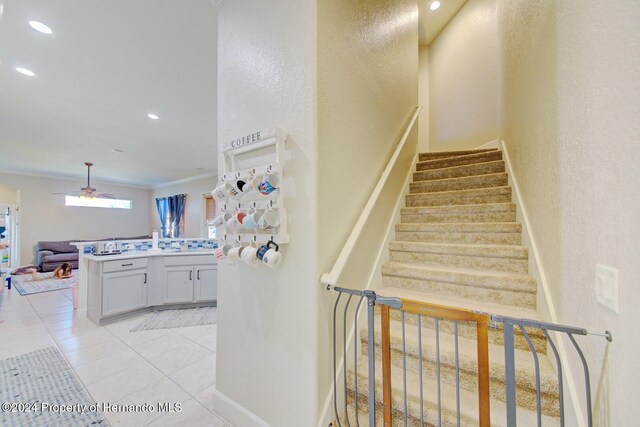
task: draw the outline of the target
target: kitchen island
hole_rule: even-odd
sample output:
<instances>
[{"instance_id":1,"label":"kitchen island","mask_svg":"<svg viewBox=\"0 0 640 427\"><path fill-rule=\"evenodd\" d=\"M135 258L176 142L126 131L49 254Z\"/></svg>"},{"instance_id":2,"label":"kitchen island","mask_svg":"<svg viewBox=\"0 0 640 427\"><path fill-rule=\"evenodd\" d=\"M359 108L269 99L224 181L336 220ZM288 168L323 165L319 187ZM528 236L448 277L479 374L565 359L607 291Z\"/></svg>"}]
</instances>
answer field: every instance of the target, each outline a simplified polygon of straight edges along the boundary
<instances>
[{"instance_id":1,"label":"kitchen island","mask_svg":"<svg viewBox=\"0 0 640 427\"><path fill-rule=\"evenodd\" d=\"M217 260L212 249L186 250L176 251L168 250L155 250L131 251L120 254L101 256L80 251L79 314L84 314L95 323L100 325L142 312L158 309L209 306L215 305L217 297Z\"/></svg>"}]
</instances>

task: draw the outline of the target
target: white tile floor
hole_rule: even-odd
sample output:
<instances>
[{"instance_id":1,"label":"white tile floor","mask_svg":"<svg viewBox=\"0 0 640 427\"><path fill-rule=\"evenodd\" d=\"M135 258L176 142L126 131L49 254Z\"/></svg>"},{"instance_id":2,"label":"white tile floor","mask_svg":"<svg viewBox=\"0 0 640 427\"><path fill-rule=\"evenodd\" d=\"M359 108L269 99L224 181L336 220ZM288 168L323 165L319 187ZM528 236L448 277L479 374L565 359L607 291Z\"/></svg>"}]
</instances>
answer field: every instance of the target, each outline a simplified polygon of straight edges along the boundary
<instances>
[{"instance_id":1,"label":"white tile floor","mask_svg":"<svg viewBox=\"0 0 640 427\"><path fill-rule=\"evenodd\" d=\"M176 413L105 413L105 417L111 426L176 426L181 425L218 427L232 425L213 412L212 408L215 379L216 325L211 325L147 331L128 332L141 321L141 316L99 327L87 319L79 319L72 307L70 290L48 292L22 297L15 289L5 289L0 301L0 343L0 360L54 345L58 347L95 401L117 404L133 404L167 402L181 402L183 411Z\"/></svg>"}]
</instances>

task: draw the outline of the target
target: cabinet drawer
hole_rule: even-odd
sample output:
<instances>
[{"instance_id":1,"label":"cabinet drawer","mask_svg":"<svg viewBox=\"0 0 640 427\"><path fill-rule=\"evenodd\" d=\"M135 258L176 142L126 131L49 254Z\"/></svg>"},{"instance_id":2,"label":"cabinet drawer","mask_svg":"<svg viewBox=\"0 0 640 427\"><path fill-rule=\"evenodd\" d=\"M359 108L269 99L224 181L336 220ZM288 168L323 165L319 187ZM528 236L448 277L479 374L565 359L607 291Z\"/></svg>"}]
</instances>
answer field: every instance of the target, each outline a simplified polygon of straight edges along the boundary
<instances>
[{"instance_id":1,"label":"cabinet drawer","mask_svg":"<svg viewBox=\"0 0 640 427\"><path fill-rule=\"evenodd\" d=\"M137 258L121 260L107 261L103 262L103 273L106 273L118 271L123 271L142 268L146 268L148 264L148 258Z\"/></svg>"},{"instance_id":2,"label":"cabinet drawer","mask_svg":"<svg viewBox=\"0 0 640 427\"><path fill-rule=\"evenodd\" d=\"M164 259L164 266L182 266L205 265L217 265L217 258L212 254L190 254L188 255L179 255L167 256L163 257Z\"/></svg>"}]
</instances>

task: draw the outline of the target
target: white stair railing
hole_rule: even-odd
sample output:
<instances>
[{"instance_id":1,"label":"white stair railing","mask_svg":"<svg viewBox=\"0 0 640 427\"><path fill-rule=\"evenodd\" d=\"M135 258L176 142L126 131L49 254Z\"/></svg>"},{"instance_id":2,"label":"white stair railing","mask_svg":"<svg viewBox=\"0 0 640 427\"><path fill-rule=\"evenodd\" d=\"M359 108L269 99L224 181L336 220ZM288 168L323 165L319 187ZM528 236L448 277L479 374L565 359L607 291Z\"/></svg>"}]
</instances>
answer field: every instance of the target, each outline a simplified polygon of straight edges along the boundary
<instances>
[{"instance_id":1,"label":"white stair railing","mask_svg":"<svg viewBox=\"0 0 640 427\"><path fill-rule=\"evenodd\" d=\"M354 226L346 242L334 264L330 272L323 274L320 279L322 284L326 285L328 291L338 282L350 257L377 202L390 176L416 122L422 107L420 104L416 109L402 137L376 185L361 214Z\"/></svg>"}]
</instances>

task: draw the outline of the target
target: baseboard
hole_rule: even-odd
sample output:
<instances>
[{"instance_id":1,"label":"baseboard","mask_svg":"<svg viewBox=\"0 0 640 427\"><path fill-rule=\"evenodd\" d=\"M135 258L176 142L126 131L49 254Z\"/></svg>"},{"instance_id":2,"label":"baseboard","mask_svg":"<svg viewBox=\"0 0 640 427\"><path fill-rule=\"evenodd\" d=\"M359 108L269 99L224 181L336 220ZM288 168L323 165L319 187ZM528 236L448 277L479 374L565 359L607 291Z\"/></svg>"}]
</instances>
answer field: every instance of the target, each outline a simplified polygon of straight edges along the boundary
<instances>
[{"instance_id":1,"label":"baseboard","mask_svg":"<svg viewBox=\"0 0 640 427\"><path fill-rule=\"evenodd\" d=\"M496 140L491 141L477 147L474 149L485 149L496 148L500 148L500 142L497 138Z\"/></svg>"},{"instance_id":2,"label":"baseboard","mask_svg":"<svg viewBox=\"0 0 640 427\"><path fill-rule=\"evenodd\" d=\"M401 208L405 206L405 197L409 192L410 185L413 175L413 166L417 161L419 156L417 153L412 161L403 185L403 190L396 201L394 209L394 214L387 224L386 236L376 255L376 263L369 276L364 289L376 289L378 284L375 279L381 276L381 270L382 266L388 259L388 251L389 243L395 239L395 225L400 222L401 212ZM318 427L327 427L334 421L335 417L333 413L333 391L332 389L324 402ZM337 377L342 378L344 367L343 359L338 364L336 373ZM359 332L352 327L347 342L353 343L354 334ZM363 324L361 317L365 311L366 305L363 303L358 319L358 324ZM351 351L359 351L359 348L348 352L352 355Z\"/></svg>"},{"instance_id":3,"label":"baseboard","mask_svg":"<svg viewBox=\"0 0 640 427\"><path fill-rule=\"evenodd\" d=\"M213 406L214 410L237 427L271 427L271 425L241 405L218 390L214 385L213 400Z\"/></svg>"},{"instance_id":4,"label":"baseboard","mask_svg":"<svg viewBox=\"0 0 640 427\"><path fill-rule=\"evenodd\" d=\"M537 309L545 321L558 324L558 316L550 292L550 287L542 264L539 250L532 232L528 214L521 193L504 140L497 141L491 141L499 144L498 148L502 151L508 175L509 184L513 190L516 201L517 218L522 226L523 246L529 250L529 274L535 279L538 286L538 300ZM567 344L562 337L556 335L556 342L566 380L569 390L574 411L574 417L568 418L569 425L585 426L584 420L576 414L583 414L581 405L575 381L567 355Z\"/></svg>"}]
</instances>

